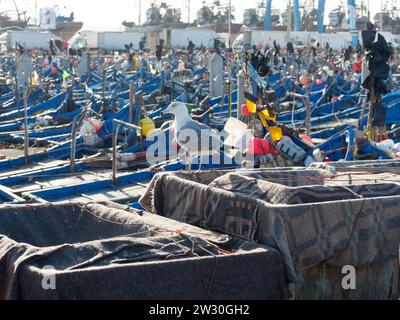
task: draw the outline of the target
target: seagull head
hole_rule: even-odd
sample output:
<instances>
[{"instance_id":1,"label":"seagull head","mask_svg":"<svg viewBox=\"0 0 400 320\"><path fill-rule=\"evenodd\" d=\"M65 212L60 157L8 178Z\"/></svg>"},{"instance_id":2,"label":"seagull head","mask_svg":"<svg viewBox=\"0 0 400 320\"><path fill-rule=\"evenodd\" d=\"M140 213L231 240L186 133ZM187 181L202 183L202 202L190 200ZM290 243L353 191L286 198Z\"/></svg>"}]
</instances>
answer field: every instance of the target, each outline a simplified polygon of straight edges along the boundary
<instances>
[{"instance_id":1,"label":"seagull head","mask_svg":"<svg viewBox=\"0 0 400 320\"><path fill-rule=\"evenodd\" d=\"M188 110L185 104L181 102L177 101L175 101L169 105L167 109L162 112L162 115L172 114L173 115L176 117L177 115L182 116L187 116L189 115Z\"/></svg>"}]
</instances>

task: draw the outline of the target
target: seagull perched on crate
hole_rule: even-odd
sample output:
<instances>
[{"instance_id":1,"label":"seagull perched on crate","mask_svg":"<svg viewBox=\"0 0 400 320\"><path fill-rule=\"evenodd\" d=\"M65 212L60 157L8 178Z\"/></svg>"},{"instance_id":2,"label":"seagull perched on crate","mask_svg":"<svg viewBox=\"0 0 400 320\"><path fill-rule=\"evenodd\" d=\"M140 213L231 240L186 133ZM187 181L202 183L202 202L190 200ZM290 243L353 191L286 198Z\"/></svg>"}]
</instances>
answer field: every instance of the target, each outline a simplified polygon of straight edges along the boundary
<instances>
[{"instance_id":1,"label":"seagull perched on crate","mask_svg":"<svg viewBox=\"0 0 400 320\"><path fill-rule=\"evenodd\" d=\"M208 126L199 122L193 120L190 116L186 104L181 102L175 101L164 111L162 113L163 115L168 114L174 115L175 119L174 128L175 126L174 135L174 139L179 146L185 151L185 157L187 158L189 166L189 171L191 170L192 160L192 156L200 156L201 161L203 156L209 156L220 150L222 143L219 133ZM201 169L201 163L200 161L199 170Z\"/></svg>"}]
</instances>

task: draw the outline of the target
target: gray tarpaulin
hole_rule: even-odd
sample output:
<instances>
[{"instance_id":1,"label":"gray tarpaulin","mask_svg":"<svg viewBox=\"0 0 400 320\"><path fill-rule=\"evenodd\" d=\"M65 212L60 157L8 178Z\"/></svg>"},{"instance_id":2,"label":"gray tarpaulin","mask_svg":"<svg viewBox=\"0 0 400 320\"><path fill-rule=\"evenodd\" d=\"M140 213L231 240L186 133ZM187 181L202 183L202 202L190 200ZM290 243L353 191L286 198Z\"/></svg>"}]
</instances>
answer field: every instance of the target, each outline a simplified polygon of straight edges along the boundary
<instances>
[{"instance_id":1,"label":"gray tarpaulin","mask_svg":"<svg viewBox=\"0 0 400 320\"><path fill-rule=\"evenodd\" d=\"M329 171L321 170L275 170L220 172L200 172L189 175L184 173L160 173L155 176L146 193L140 201L143 207L150 212L172 218L176 220L232 235L279 249L285 262L288 278L295 283L300 284L305 270L323 263L339 267L351 265L356 267L398 259L400 238L400 211L399 176L384 176L384 180L393 180L389 183L374 184L375 177L378 182L383 177L359 173L333 177ZM384 279L370 279L378 282ZM396 288L389 288L395 294ZM387 292L382 292L380 296L385 296Z\"/></svg>"},{"instance_id":2,"label":"gray tarpaulin","mask_svg":"<svg viewBox=\"0 0 400 320\"><path fill-rule=\"evenodd\" d=\"M114 204L65 203L53 205L5 206L0 207L0 299L197 299L287 299L287 285L283 262L278 251L228 236L204 230L154 215L129 211L125 207ZM46 283L51 286L54 275L56 290L45 290L42 285Z\"/></svg>"}]
</instances>

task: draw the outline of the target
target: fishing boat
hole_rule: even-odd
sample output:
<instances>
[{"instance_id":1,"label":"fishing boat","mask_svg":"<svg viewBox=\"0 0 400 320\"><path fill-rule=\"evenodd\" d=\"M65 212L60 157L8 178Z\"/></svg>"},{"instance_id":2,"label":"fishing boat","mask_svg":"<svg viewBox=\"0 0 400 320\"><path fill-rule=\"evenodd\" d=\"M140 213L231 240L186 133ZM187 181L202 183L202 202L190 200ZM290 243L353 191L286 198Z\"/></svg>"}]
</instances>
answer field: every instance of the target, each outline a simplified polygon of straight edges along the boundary
<instances>
[{"instance_id":1,"label":"fishing boat","mask_svg":"<svg viewBox=\"0 0 400 320\"><path fill-rule=\"evenodd\" d=\"M10 10L2 11L5 9L1 9L0 14L0 33L10 30L21 30L27 27L30 20L27 16L27 11L20 11L15 1L13 0L12 1L2 0L0 3L1 8L9 8L14 5L14 10L8 9Z\"/></svg>"},{"instance_id":2,"label":"fishing boat","mask_svg":"<svg viewBox=\"0 0 400 320\"><path fill-rule=\"evenodd\" d=\"M399 9L398 9L394 3L393 1L392 4L387 4L383 7L381 12L376 13L373 18L374 24L380 28L384 31L392 32L394 34L399 34L400 32L400 18L398 14Z\"/></svg>"},{"instance_id":3,"label":"fishing boat","mask_svg":"<svg viewBox=\"0 0 400 320\"><path fill-rule=\"evenodd\" d=\"M366 134L374 104L363 83L358 55L351 54L344 62L340 51L319 46L315 55L311 47L281 48L276 46L249 49L248 55L216 46L208 49L199 45L185 50L138 50L133 53L127 48L117 52L56 53L56 60L38 50L31 52L34 62L23 50L1 54L0 140L0 264L6 259L8 263L27 250L36 250L35 267L25 260L27 269L36 268L53 249L60 260L50 257L60 273L68 272L69 281L78 289L85 273L85 290L70 294L67 286L51 291L27 289L27 293L39 292L35 298L112 298L138 298L140 294L149 294L150 298L177 298L198 297L288 299L294 283L293 299L361 298L386 299L397 296L398 248L398 196L400 145L400 90L395 76L380 99L385 111L385 139ZM382 281L369 280L352 293L342 291L335 263L359 264L359 274L366 280L371 272L382 277ZM194 266L212 261L228 271L213 284L221 287L210 294L192 290L201 287L203 273ZM181 285L173 294L161 288L150 269L167 275ZM149 277L138 290L121 291L116 285L122 276L141 285L137 270ZM226 283L235 284L228 278L247 271L250 262L252 269L248 276L237 280L241 290L226 290ZM202 277L191 279L191 286L176 281L183 275L192 276L193 269ZM17 268L7 268L1 279L14 279ZM88 289L103 282L107 279L109 291ZM209 142L195 150L204 130ZM10 294L2 294L9 299L26 298L22 293ZM246 289L245 280L263 284ZM155 249L162 257L151 256L153 261L145 261ZM185 130L194 133L193 140L184 138ZM95 258L107 248L107 257ZM160 285L172 286L167 278ZM79 264L79 274L70 267ZM139 251L138 243L147 247ZM300 238L306 230L307 239Z\"/></svg>"},{"instance_id":4,"label":"fishing boat","mask_svg":"<svg viewBox=\"0 0 400 320\"><path fill-rule=\"evenodd\" d=\"M185 27L188 25L181 21L182 9L169 6L167 3L162 1L159 3L156 1L151 1L150 6L146 11L146 18L144 22L142 22L141 17L141 1L139 1L139 5L138 9L139 13L139 22L133 22L123 21L122 24L126 31L130 31L135 30L139 27L158 27L162 26L177 27Z\"/></svg>"},{"instance_id":5,"label":"fishing boat","mask_svg":"<svg viewBox=\"0 0 400 320\"><path fill-rule=\"evenodd\" d=\"M69 41L83 27L83 22L75 21L75 17L74 12L69 12L69 14L65 14L61 13L61 9L57 6L51 8L41 8L39 13L40 17L40 28L49 30L57 36L65 41Z\"/></svg>"},{"instance_id":6,"label":"fishing boat","mask_svg":"<svg viewBox=\"0 0 400 320\"><path fill-rule=\"evenodd\" d=\"M332 10L329 14L329 25L332 29L336 30L341 29L343 24L346 20L346 14L343 3L341 3L336 9Z\"/></svg>"}]
</instances>

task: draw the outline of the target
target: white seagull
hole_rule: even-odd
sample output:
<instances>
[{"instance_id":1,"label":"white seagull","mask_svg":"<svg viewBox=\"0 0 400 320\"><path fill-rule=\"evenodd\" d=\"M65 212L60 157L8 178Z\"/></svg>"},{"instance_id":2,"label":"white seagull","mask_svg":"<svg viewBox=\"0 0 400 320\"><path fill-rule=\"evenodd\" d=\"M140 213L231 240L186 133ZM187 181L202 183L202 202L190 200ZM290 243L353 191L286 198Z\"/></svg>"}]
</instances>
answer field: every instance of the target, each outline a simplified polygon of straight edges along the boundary
<instances>
[{"instance_id":1,"label":"white seagull","mask_svg":"<svg viewBox=\"0 0 400 320\"><path fill-rule=\"evenodd\" d=\"M222 143L219 133L208 126L199 122L193 120L190 116L187 107L184 103L176 101L169 105L169 106L166 110L162 112L163 115L170 114L174 115L175 119L174 124L175 129L174 138L177 144L185 151L185 155L189 161L189 171L191 171L192 159L193 156L200 156L201 160L203 156L209 156L220 150ZM200 161L199 170L201 169L201 163Z\"/></svg>"}]
</instances>

